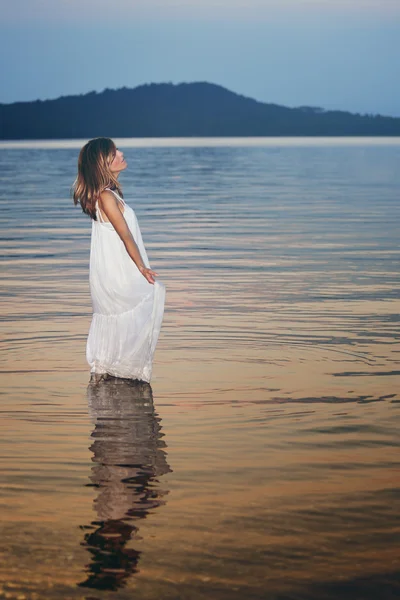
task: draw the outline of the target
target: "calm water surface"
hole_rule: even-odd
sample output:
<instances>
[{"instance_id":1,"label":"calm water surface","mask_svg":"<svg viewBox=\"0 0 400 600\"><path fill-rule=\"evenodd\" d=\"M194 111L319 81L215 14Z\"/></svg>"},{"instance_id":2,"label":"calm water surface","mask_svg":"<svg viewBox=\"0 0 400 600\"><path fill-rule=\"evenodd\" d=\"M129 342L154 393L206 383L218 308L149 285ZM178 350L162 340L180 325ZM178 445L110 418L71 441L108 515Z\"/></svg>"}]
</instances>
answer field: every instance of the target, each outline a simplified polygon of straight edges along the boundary
<instances>
[{"instance_id":1,"label":"calm water surface","mask_svg":"<svg viewBox=\"0 0 400 600\"><path fill-rule=\"evenodd\" d=\"M88 270L91 223L68 198L81 142L0 144L3 319L0 419L0 598L22 599L247 599L251 600L387 599L400 595L399 523L400 495L398 470L400 461L399 232L400 140L280 140L119 140L130 167L121 177L126 202L136 210L151 263L168 289L165 319L156 354L152 387L116 380L90 386L84 350L91 317Z\"/></svg>"}]
</instances>

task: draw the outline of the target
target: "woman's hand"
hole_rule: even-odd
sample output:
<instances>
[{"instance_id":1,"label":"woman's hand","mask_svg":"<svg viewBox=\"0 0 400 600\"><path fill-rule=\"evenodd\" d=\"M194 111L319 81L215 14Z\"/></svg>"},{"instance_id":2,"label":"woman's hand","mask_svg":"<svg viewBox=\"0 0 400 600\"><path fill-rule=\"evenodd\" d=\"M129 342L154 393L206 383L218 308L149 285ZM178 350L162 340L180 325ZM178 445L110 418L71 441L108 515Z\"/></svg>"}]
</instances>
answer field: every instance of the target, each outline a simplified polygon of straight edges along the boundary
<instances>
[{"instance_id":1,"label":"woman's hand","mask_svg":"<svg viewBox=\"0 0 400 600\"><path fill-rule=\"evenodd\" d=\"M143 265L139 267L138 266L139 270L149 283L154 284L155 280L154 278L159 274Z\"/></svg>"}]
</instances>

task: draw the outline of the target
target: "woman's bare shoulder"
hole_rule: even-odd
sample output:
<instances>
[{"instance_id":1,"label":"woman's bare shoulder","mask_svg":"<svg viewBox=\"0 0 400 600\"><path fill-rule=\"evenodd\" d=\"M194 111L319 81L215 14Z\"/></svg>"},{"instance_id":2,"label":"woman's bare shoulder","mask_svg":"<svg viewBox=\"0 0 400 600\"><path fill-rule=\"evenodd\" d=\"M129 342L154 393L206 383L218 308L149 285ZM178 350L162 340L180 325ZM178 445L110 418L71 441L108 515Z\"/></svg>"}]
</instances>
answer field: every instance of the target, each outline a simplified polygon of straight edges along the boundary
<instances>
[{"instance_id":1,"label":"woman's bare shoulder","mask_svg":"<svg viewBox=\"0 0 400 600\"><path fill-rule=\"evenodd\" d=\"M109 209L113 209L116 205L122 214L124 213L123 207L120 202L112 191L105 189L100 193L99 197L99 201L100 207L105 209L106 212L108 208Z\"/></svg>"},{"instance_id":2,"label":"woman's bare shoulder","mask_svg":"<svg viewBox=\"0 0 400 600\"><path fill-rule=\"evenodd\" d=\"M115 195L111 190L105 189L100 193L99 197L102 201L107 202L113 202L117 203L117 199Z\"/></svg>"}]
</instances>

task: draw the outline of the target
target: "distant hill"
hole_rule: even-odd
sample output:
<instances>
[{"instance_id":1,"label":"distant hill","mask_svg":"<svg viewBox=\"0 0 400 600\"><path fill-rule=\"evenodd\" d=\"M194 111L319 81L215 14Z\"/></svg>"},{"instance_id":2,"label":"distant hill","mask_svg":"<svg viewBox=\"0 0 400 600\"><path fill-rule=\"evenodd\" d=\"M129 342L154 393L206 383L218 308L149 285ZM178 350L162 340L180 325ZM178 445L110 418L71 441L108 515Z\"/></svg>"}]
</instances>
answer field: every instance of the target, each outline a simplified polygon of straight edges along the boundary
<instances>
[{"instance_id":1,"label":"distant hill","mask_svg":"<svg viewBox=\"0 0 400 600\"><path fill-rule=\"evenodd\" d=\"M354 114L342 111L326 111L318 107L306 107L292 108L261 102L232 92L218 85L204 82L176 84L164 83L142 85L133 89L123 88L115 90L107 89L100 93L95 92L74 96L65 96L52 100L0 104L0 139L33 139L90 138L99 136L120 137L257 136L400 136L400 118Z\"/></svg>"}]
</instances>

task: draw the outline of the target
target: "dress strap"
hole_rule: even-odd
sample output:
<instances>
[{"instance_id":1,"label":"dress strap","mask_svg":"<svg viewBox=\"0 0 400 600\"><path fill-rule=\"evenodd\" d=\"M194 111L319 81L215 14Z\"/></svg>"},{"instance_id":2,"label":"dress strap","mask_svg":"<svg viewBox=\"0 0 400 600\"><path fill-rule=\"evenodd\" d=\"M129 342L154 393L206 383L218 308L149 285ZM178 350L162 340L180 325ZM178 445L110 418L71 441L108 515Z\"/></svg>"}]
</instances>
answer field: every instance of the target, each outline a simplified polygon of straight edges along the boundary
<instances>
[{"instance_id":1,"label":"dress strap","mask_svg":"<svg viewBox=\"0 0 400 600\"><path fill-rule=\"evenodd\" d=\"M106 223L103 218L101 212L101 211L98 205L98 201L96 201L96 212L99 218L100 222L105 223Z\"/></svg>"}]
</instances>

